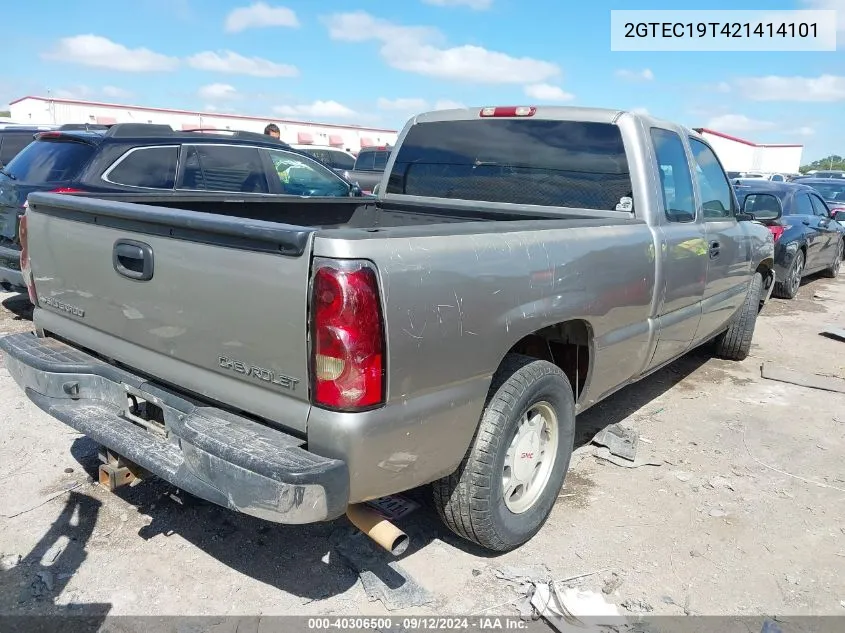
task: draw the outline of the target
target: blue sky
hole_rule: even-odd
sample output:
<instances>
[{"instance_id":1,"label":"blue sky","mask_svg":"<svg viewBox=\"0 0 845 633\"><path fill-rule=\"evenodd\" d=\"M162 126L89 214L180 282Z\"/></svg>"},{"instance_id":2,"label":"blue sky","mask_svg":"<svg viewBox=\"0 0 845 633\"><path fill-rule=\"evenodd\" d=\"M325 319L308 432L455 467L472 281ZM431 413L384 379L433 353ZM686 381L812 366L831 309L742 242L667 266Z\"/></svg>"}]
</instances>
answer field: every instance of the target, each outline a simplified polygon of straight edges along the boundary
<instances>
[{"instance_id":1,"label":"blue sky","mask_svg":"<svg viewBox=\"0 0 845 633\"><path fill-rule=\"evenodd\" d=\"M692 126L706 126L762 143L805 143L804 162L834 153L845 155L845 0L748 0L739 7L735 1L708 0L701 9L838 9L839 50L832 52L776 53L610 52L610 9L617 8L678 9L678 2L610 3L599 0L577 4L577 11L557 0L298 0L255 2L251 0L137 0L132 3L86 0L84 12L74 2L42 1L16 4L4 13L14 24L34 24L38 28L6 30L4 45L9 60L0 79L0 104L27 94L87 99L171 108L194 109L384 126L399 129L414 112L457 104L471 105L542 103L638 109Z\"/></svg>"}]
</instances>

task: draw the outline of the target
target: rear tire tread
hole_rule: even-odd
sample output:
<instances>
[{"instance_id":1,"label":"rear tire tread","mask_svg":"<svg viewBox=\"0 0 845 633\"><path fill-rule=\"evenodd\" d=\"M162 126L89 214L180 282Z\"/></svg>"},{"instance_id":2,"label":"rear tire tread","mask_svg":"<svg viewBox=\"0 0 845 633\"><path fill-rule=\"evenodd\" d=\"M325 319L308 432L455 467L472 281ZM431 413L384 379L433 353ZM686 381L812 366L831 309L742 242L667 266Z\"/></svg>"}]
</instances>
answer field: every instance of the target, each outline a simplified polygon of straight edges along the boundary
<instances>
[{"instance_id":1,"label":"rear tire tread","mask_svg":"<svg viewBox=\"0 0 845 633\"><path fill-rule=\"evenodd\" d=\"M748 289L743 305L734 317L727 331L717 337L716 344L717 354L724 359L740 361L744 360L749 354L756 323L762 291L763 283L762 275L758 272L754 275Z\"/></svg>"}]
</instances>

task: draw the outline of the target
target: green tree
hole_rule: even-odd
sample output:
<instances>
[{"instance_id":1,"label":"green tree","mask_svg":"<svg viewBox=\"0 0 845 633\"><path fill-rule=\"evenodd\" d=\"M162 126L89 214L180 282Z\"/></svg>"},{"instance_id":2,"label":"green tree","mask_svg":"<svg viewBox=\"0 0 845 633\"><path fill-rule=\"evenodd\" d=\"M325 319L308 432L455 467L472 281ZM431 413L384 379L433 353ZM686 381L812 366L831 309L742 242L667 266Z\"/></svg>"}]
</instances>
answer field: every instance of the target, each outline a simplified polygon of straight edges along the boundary
<instances>
[{"instance_id":1,"label":"green tree","mask_svg":"<svg viewBox=\"0 0 845 633\"><path fill-rule=\"evenodd\" d=\"M10 117L11 115L10 111L6 110L7 111L0 111L0 117Z\"/></svg>"},{"instance_id":2,"label":"green tree","mask_svg":"<svg viewBox=\"0 0 845 633\"><path fill-rule=\"evenodd\" d=\"M800 167L800 172L805 173L811 170L845 170L845 158L838 155L833 155L814 161L807 165Z\"/></svg>"}]
</instances>

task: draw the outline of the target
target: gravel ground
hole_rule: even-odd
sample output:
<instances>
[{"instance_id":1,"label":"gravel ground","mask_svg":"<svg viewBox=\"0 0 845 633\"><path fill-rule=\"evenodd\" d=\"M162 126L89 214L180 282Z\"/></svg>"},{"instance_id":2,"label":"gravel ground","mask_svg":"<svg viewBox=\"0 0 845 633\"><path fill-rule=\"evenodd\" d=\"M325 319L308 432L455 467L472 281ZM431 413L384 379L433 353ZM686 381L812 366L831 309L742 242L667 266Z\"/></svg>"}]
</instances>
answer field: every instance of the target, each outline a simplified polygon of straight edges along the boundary
<instances>
[{"instance_id":1,"label":"gravel ground","mask_svg":"<svg viewBox=\"0 0 845 633\"><path fill-rule=\"evenodd\" d=\"M522 549L498 557L481 553L441 528L431 507L423 506L398 522L413 539L400 564L433 598L413 613L513 614L523 593L518 576L563 579L590 573L575 584L599 592L622 609L660 614L845 614L845 413L845 396L761 379L761 361L804 372L845 377L845 343L818 335L824 325L845 323L845 282L811 279L794 302L773 300L759 319L751 357L742 363L724 362L698 350L579 417L580 444L588 441L598 428L623 420L642 435L641 451L658 465L627 469L596 458L590 445L581 445L558 504L542 532ZM32 406L0 364L0 613L38 613L66 605L116 614L264 615L277 614L387 614L384 603L369 600L357 575L339 557L334 545L350 537L348 521L301 527L276 526L181 496L162 482L148 482L109 493L89 480L97 467L96 446ZM25 297L1 294L0 332L31 330ZM383 557L372 571L389 581L392 571Z\"/></svg>"}]
</instances>

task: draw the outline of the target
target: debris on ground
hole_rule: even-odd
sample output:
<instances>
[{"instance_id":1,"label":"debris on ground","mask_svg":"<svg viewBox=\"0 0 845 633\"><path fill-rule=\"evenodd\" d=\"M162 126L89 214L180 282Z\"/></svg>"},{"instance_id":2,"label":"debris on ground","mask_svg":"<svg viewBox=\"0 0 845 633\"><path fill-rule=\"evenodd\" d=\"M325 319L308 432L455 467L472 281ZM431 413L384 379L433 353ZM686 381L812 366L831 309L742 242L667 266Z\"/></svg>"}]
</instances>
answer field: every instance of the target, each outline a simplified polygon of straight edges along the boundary
<instances>
[{"instance_id":1,"label":"debris on ground","mask_svg":"<svg viewBox=\"0 0 845 633\"><path fill-rule=\"evenodd\" d=\"M605 579L602 589L602 593L607 595L611 594L619 588L622 584L622 580L617 573L613 572L609 578Z\"/></svg>"},{"instance_id":2,"label":"debris on ground","mask_svg":"<svg viewBox=\"0 0 845 633\"><path fill-rule=\"evenodd\" d=\"M651 613L654 609L652 605L644 599L635 599L629 598L622 602L621 606L627 610L634 613Z\"/></svg>"},{"instance_id":3,"label":"debris on ground","mask_svg":"<svg viewBox=\"0 0 845 633\"><path fill-rule=\"evenodd\" d=\"M429 591L417 583L399 564L396 560L387 560L387 555L370 540L365 534L355 531L347 537L340 539L336 546L336 551L352 570L357 572L369 601L380 601L390 611L419 607L434 602L434 597Z\"/></svg>"},{"instance_id":4,"label":"debris on ground","mask_svg":"<svg viewBox=\"0 0 845 633\"><path fill-rule=\"evenodd\" d=\"M19 553L18 555L0 555L0 571L9 571L17 566L22 561L22 557Z\"/></svg>"},{"instance_id":5,"label":"debris on ground","mask_svg":"<svg viewBox=\"0 0 845 633\"><path fill-rule=\"evenodd\" d=\"M821 331L820 335L838 339L845 342L845 328L842 328L833 326L829 326Z\"/></svg>"},{"instance_id":6,"label":"debris on ground","mask_svg":"<svg viewBox=\"0 0 845 633\"><path fill-rule=\"evenodd\" d=\"M734 489L732 485L728 479L721 476L717 476L712 478L704 485L712 489L727 489L733 491Z\"/></svg>"},{"instance_id":7,"label":"debris on ground","mask_svg":"<svg viewBox=\"0 0 845 633\"><path fill-rule=\"evenodd\" d=\"M661 462L648 457L640 455L633 461L613 455L607 447L599 447L592 454L597 458L625 468L638 468L644 466L662 466Z\"/></svg>"},{"instance_id":8,"label":"debris on ground","mask_svg":"<svg viewBox=\"0 0 845 633\"><path fill-rule=\"evenodd\" d=\"M838 378L805 373L773 366L764 362L761 366L761 376L766 379L772 380L819 390L843 393L845 393L845 380Z\"/></svg>"},{"instance_id":9,"label":"debris on ground","mask_svg":"<svg viewBox=\"0 0 845 633\"><path fill-rule=\"evenodd\" d=\"M594 436L590 443L607 448L611 454L625 459L632 462L636 459L639 440L639 436L636 431L619 423L615 423L605 427Z\"/></svg>"},{"instance_id":10,"label":"debris on ground","mask_svg":"<svg viewBox=\"0 0 845 633\"><path fill-rule=\"evenodd\" d=\"M687 482L691 480L692 476L690 473L685 472L681 471L681 472L676 473L676 477L679 481L683 482Z\"/></svg>"},{"instance_id":11,"label":"debris on ground","mask_svg":"<svg viewBox=\"0 0 845 633\"><path fill-rule=\"evenodd\" d=\"M561 632L572 630L583 630L586 624L580 618L590 618L590 624L602 624L594 619L603 616L617 619L616 625L621 614L616 606L606 601L601 594L593 591L576 588L559 588L555 582L538 584L531 599L531 604L539 615L551 626Z\"/></svg>"}]
</instances>

